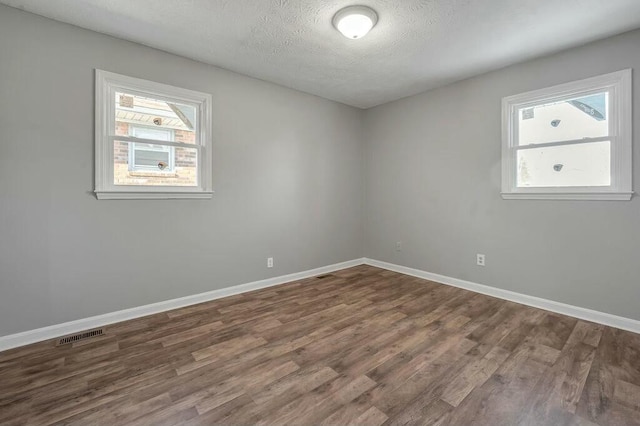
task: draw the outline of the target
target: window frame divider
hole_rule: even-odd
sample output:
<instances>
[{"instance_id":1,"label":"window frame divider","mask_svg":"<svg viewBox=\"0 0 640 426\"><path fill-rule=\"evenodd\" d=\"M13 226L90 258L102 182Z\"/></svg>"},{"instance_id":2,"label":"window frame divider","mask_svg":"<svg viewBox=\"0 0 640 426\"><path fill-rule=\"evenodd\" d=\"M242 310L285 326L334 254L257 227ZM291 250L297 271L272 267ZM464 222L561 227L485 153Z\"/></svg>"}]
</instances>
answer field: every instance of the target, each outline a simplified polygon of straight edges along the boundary
<instances>
[{"instance_id":1,"label":"window frame divider","mask_svg":"<svg viewBox=\"0 0 640 426\"><path fill-rule=\"evenodd\" d=\"M199 151L205 149L201 145L195 144L191 144L179 142L165 141L152 139L138 138L130 136L109 136L110 141L113 142L117 141L121 142L130 143L140 143L158 145L176 147L191 149L194 149Z\"/></svg>"},{"instance_id":2,"label":"window frame divider","mask_svg":"<svg viewBox=\"0 0 640 426\"><path fill-rule=\"evenodd\" d=\"M574 145L593 143L599 142L612 141L617 138L614 136L602 136L604 137L578 139L563 141L557 141L545 143L538 143L523 145L513 146L512 148L516 150L523 150L540 148L561 146Z\"/></svg>"}]
</instances>

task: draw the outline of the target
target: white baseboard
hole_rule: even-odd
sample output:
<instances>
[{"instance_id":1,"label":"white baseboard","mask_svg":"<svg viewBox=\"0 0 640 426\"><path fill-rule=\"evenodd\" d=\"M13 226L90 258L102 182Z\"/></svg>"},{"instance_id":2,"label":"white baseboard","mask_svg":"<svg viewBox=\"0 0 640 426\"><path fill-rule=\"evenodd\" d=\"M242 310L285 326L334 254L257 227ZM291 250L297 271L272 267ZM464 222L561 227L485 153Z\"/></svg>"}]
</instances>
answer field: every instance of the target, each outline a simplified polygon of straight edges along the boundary
<instances>
[{"instance_id":1,"label":"white baseboard","mask_svg":"<svg viewBox=\"0 0 640 426\"><path fill-rule=\"evenodd\" d=\"M0 351L22 346L86 330L162 312L238 294L312 277L363 264L365 259L356 259L305 271L266 279L179 298L123 310L63 323L0 337Z\"/></svg>"},{"instance_id":2,"label":"white baseboard","mask_svg":"<svg viewBox=\"0 0 640 426\"><path fill-rule=\"evenodd\" d=\"M530 306L605 325L640 334L640 321L554 301L472 282L441 275L407 267L376 260L364 258L365 264L416 277L452 286Z\"/></svg>"},{"instance_id":3,"label":"white baseboard","mask_svg":"<svg viewBox=\"0 0 640 426\"><path fill-rule=\"evenodd\" d=\"M0 337L0 352L6 350L90 329L209 301L221 298L316 276L359 265L364 264L444 284L534 307L609 326L640 334L640 321L567 304L484 285L368 258L362 258L305 271L234 286L203 293L109 313Z\"/></svg>"}]
</instances>

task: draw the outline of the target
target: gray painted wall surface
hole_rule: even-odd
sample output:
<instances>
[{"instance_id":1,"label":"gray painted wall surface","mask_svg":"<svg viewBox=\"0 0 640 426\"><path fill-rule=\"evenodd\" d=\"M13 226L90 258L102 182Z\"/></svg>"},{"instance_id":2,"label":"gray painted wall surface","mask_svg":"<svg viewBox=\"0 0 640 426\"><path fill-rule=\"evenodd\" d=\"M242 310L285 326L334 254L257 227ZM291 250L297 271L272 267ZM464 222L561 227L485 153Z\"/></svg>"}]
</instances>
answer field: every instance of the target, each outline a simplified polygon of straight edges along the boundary
<instances>
[{"instance_id":1,"label":"gray painted wall surface","mask_svg":"<svg viewBox=\"0 0 640 426\"><path fill-rule=\"evenodd\" d=\"M635 197L629 202L530 201L502 200L500 196L501 128L501 97L627 68L634 68L634 190L640 191L640 176L637 172L640 160L640 30L551 56L510 67L367 111L365 117L365 176L366 256L376 259L640 320L640 199ZM475 265L475 253L485 253L487 266L483 268ZM402 241L402 252L395 251L396 241Z\"/></svg>"},{"instance_id":2,"label":"gray painted wall surface","mask_svg":"<svg viewBox=\"0 0 640 426\"><path fill-rule=\"evenodd\" d=\"M0 336L76 319L323 266L361 257L363 238L362 211L362 111L152 49L0 6ZM94 67L213 94L214 200L124 201L97 201L93 195L94 153ZM275 257L275 268L266 269L266 257Z\"/></svg>"}]
</instances>

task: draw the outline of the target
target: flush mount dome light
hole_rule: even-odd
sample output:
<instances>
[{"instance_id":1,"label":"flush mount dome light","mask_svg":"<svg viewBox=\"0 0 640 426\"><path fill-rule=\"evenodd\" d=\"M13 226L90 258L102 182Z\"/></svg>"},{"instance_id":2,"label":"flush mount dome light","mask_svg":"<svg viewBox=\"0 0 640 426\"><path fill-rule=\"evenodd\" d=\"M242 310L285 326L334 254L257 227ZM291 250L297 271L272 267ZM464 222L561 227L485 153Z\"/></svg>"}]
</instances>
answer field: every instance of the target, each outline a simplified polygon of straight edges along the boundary
<instances>
[{"instance_id":1,"label":"flush mount dome light","mask_svg":"<svg viewBox=\"0 0 640 426\"><path fill-rule=\"evenodd\" d=\"M333 19L333 26L346 37L350 39L357 39L366 35L377 23L378 17L374 10L365 6L349 6L337 12Z\"/></svg>"}]
</instances>

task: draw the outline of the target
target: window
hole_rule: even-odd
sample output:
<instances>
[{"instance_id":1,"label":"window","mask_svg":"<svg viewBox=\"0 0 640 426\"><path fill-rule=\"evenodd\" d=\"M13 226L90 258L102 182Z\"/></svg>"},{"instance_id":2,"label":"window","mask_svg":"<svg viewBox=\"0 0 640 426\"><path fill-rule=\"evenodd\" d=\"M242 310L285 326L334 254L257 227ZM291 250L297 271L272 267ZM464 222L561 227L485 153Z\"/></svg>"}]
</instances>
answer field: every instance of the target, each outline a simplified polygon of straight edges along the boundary
<instances>
[{"instance_id":1,"label":"window","mask_svg":"<svg viewBox=\"0 0 640 426\"><path fill-rule=\"evenodd\" d=\"M173 146L166 146L154 144L136 143L132 143L128 161L129 171L146 171L150 173L172 173L174 169L174 162L175 154ZM173 131L169 129L157 129L134 126L130 126L130 135L136 138L149 139L165 141L173 141Z\"/></svg>"},{"instance_id":2,"label":"window","mask_svg":"<svg viewBox=\"0 0 640 426\"><path fill-rule=\"evenodd\" d=\"M96 194L99 199L128 199L211 198L211 120L210 115L211 95L97 70L96 72Z\"/></svg>"},{"instance_id":3,"label":"window","mask_svg":"<svg viewBox=\"0 0 640 426\"><path fill-rule=\"evenodd\" d=\"M504 98L502 103L503 115L502 194L504 199L628 200L632 197L631 129L631 69L609 74Z\"/></svg>"}]
</instances>

